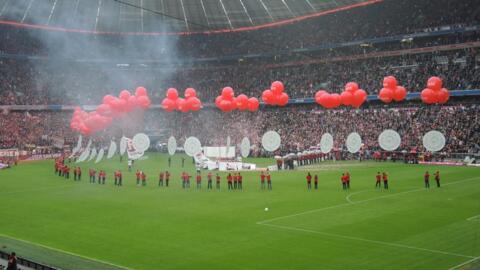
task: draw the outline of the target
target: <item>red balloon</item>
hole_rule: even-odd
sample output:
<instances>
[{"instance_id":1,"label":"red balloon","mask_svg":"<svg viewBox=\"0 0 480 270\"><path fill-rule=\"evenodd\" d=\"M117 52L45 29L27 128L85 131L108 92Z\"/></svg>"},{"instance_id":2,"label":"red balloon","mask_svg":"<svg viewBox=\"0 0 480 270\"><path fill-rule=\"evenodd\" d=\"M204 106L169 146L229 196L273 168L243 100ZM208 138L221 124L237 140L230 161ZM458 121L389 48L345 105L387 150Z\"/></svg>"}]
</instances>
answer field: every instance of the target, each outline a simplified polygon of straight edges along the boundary
<instances>
[{"instance_id":1,"label":"red balloon","mask_svg":"<svg viewBox=\"0 0 480 270\"><path fill-rule=\"evenodd\" d=\"M175 110L176 108L176 102L173 100L168 98L164 98L161 104L162 108L168 112L171 112Z\"/></svg>"},{"instance_id":2,"label":"red balloon","mask_svg":"<svg viewBox=\"0 0 480 270\"><path fill-rule=\"evenodd\" d=\"M359 87L357 83L355 82L350 82L345 85L345 91L352 93L352 94L359 89Z\"/></svg>"},{"instance_id":3,"label":"red balloon","mask_svg":"<svg viewBox=\"0 0 480 270\"><path fill-rule=\"evenodd\" d=\"M248 110L254 112L252 111L257 111L259 107L259 100L257 98L253 97L248 99Z\"/></svg>"},{"instance_id":4,"label":"red balloon","mask_svg":"<svg viewBox=\"0 0 480 270\"><path fill-rule=\"evenodd\" d=\"M382 88L380 91L378 96L380 100L381 100L385 103L389 103L392 102L393 98L394 98L394 94L392 90L388 88Z\"/></svg>"},{"instance_id":5,"label":"red balloon","mask_svg":"<svg viewBox=\"0 0 480 270\"><path fill-rule=\"evenodd\" d=\"M151 103L150 98L149 100L148 96L141 96L137 97L137 103L141 108L146 109L150 107Z\"/></svg>"},{"instance_id":6,"label":"red balloon","mask_svg":"<svg viewBox=\"0 0 480 270\"><path fill-rule=\"evenodd\" d=\"M220 103L223 99L223 97L221 96L217 96L215 100L215 105L218 107L220 107Z\"/></svg>"},{"instance_id":7,"label":"red balloon","mask_svg":"<svg viewBox=\"0 0 480 270\"><path fill-rule=\"evenodd\" d=\"M235 105L232 105L233 102L229 100L222 99L220 102L219 107L222 111L227 112L232 111L233 109L232 107Z\"/></svg>"},{"instance_id":8,"label":"red balloon","mask_svg":"<svg viewBox=\"0 0 480 270\"><path fill-rule=\"evenodd\" d=\"M128 100L131 95L129 91L127 90L122 90L119 95L120 98L126 100Z\"/></svg>"},{"instance_id":9,"label":"red balloon","mask_svg":"<svg viewBox=\"0 0 480 270\"><path fill-rule=\"evenodd\" d=\"M98 113L99 114L103 116L111 116L111 109L110 105L106 104L102 104L98 106L96 110Z\"/></svg>"},{"instance_id":10,"label":"red balloon","mask_svg":"<svg viewBox=\"0 0 480 270\"><path fill-rule=\"evenodd\" d=\"M287 105L289 100L289 96L285 93L281 93L281 95L277 96L277 104L280 106L285 106Z\"/></svg>"},{"instance_id":11,"label":"red balloon","mask_svg":"<svg viewBox=\"0 0 480 270\"><path fill-rule=\"evenodd\" d=\"M345 91L341 93L340 98L341 96L341 101L343 105L351 105L353 101L353 94L351 92Z\"/></svg>"},{"instance_id":12,"label":"red balloon","mask_svg":"<svg viewBox=\"0 0 480 270\"><path fill-rule=\"evenodd\" d=\"M178 93L177 89L173 88L169 88L167 91L166 95L169 99L174 100L176 100L178 97Z\"/></svg>"},{"instance_id":13,"label":"red balloon","mask_svg":"<svg viewBox=\"0 0 480 270\"><path fill-rule=\"evenodd\" d=\"M421 98L424 103L428 104L432 104L437 102L437 97L435 91L431 89L427 88L421 92Z\"/></svg>"},{"instance_id":14,"label":"red balloon","mask_svg":"<svg viewBox=\"0 0 480 270\"><path fill-rule=\"evenodd\" d=\"M360 89L356 91L353 96L352 105L353 107L358 108L365 102L367 98L367 93L362 89Z\"/></svg>"},{"instance_id":15,"label":"red balloon","mask_svg":"<svg viewBox=\"0 0 480 270\"><path fill-rule=\"evenodd\" d=\"M145 87L139 86L141 87L137 87L135 92L135 96L139 97L140 96L147 96L147 91Z\"/></svg>"},{"instance_id":16,"label":"red balloon","mask_svg":"<svg viewBox=\"0 0 480 270\"><path fill-rule=\"evenodd\" d=\"M187 99L188 107L193 111L197 111L201 109L201 100L196 97L191 97Z\"/></svg>"},{"instance_id":17,"label":"red balloon","mask_svg":"<svg viewBox=\"0 0 480 270\"><path fill-rule=\"evenodd\" d=\"M430 77L427 82L427 88L431 89L435 91L439 91L442 88L443 82L441 78L434 76L432 77Z\"/></svg>"},{"instance_id":18,"label":"red balloon","mask_svg":"<svg viewBox=\"0 0 480 270\"><path fill-rule=\"evenodd\" d=\"M315 96L315 100L317 100L321 95L326 94L327 94L327 91L323 90L320 90L316 92Z\"/></svg>"},{"instance_id":19,"label":"red balloon","mask_svg":"<svg viewBox=\"0 0 480 270\"><path fill-rule=\"evenodd\" d=\"M446 103L449 99L450 95L448 90L444 88L443 87L440 91L436 92L437 98L437 102L441 104L442 104Z\"/></svg>"},{"instance_id":20,"label":"red balloon","mask_svg":"<svg viewBox=\"0 0 480 270\"><path fill-rule=\"evenodd\" d=\"M249 105L248 101L248 97L246 95L242 94L236 98L236 104L239 110L247 110Z\"/></svg>"},{"instance_id":21,"label":"red balloon","mask_svg":"<svg viewBox=\"0 0 480 270\"><path fill-rule=\"evenodd\" d=\"M331 98L331 95L329 93L325 93L325 94L319 96L317 103L318 103L324 107L324 108L328 108L331 106L329 106Z\"/></svg>"},{"instance_id":22,"label":"red balloon","mask_svg":"<svg viewBox=\"0 0 480 270\"><path fill-rule=\"evenodd\" d=\"M335 93L336 94L331 94L330 97L331 95L332 104L333 108L336 108L340 106L341 104L341 100L340 95Z\"/></svg>"},{"instance_id":23,"label":"red balloon","mask_svg":"<svg viewBox=\"0 0 480 270\"><path fill-rule=\"evenodd\" d=\"M232 100L234 96L234 93L233 88L229 87L225 87L224 89L223 87L222 93L222 97L227 100Z\"/></svg>"},{"instance_id":24,"label":"red balloon","mask_svg":"<svg viewBox=\"0 0 480 270\"><path fill-rule=\"evenodd\" d=\"M106 104L111 104L111 101L112 103L114 99L115 101L115 97L111 95L107 95L103 97L103 103Z\"/></svg>"},{"instance_id":25,"label":"red balloon","mask_svg":"<svg viewBox=\"0 0 480 270\"><path fill-rule=\"evenodd\" d=\"M129 112L133 110L134 110L138 103L137 98L136 96L131 96L128 98L127 105L127 111Z\"/></svg>"},{"instance_id":26,"label":"red balloon","mask_svg":"<svg viewBox=\"0 0 480 270\"><path fill-rule=\"evenodd\" d=\"M265 90L262 94L262 99L266 104L273 105L275 101L273 92L270 90Z\"/></svg>"},{"instance_id":27,"label":"red balloon","mask_svg":"<svg viewBox=\"0 0 480 270\"><path fill-rule=\"evenodd\" d=\"M407 95L407 92L405 88L401 86L397 86L394 92L394 96L393 97L396 102L401 101L405 99Z\"/></svg>"},{"instance_id":28,"label":"red balloon","mask_svg":"<svg viewBox=\"0 0 480 270\"><path fill-rule=\"evenodd\" d=\"M182 98L178 98L176 101L176 105L178 110L184 112L188 111L188 106L186 100Z\"/></svg>"},{"instance_id":29,"label":"red balloon","mask_svg":"<svg viewBox=\"0 0 480 270\"><path fill-rule=\"evenodd\" d=\"M383 83L383 87L386 88L390 89L394 89L396 88L398 83L396 78L393 76L386 76L388 77L384 77Z\"/></svg>"},{"instance_id":30,"label":"red balloon","mask_svg":"<svg viewBox=\"0 0 480 270\"><path fill-rule=\"evenodd\" d=\"M271 85L271 89L275 96L276 95L280 95L284 90L284 86L282 82L280 81L274 81Z\"/></svg>"},{"instance_id":31,"label":"red balloon","mask_svg":"<svg viewBox=\"0 0 480 270\"><path fill-rule=\"evenodd\" d=\"M196 97L196 90L193 88L187 88L185 91L185 98Z\"/></svg>"}]
</instances>

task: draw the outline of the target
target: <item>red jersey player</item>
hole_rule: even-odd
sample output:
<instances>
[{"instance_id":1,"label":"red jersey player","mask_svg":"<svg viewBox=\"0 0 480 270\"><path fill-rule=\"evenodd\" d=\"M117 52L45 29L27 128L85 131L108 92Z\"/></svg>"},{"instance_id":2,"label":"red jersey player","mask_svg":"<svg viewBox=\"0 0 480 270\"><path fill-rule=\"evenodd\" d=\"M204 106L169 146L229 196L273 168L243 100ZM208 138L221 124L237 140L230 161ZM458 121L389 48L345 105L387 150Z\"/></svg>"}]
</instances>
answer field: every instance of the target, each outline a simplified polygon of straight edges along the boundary
<instances>
[{"instance_id":1,"label":"red jersey player","mask_svg":"<svg viewBox=\"0 0 480 270\"><path fill-rule=\"evenodd\" d=\"M381 186L382 174L379 172L377 172L376 177L376 181L375 188L381 188Z\"/></svg>"},{"instance_id":2,"label":"red jersey player","mask_svg":"<svg viewBox=\"0 0 480 270\"><path fill-rule=\"evenodd\" d=\"M207 189L212 189L212 177L213 177L211 172L209 172L207 176L207 181L208 179L207 185Z\"/></svg>"},{"instance_id":3,"label":"red jersey player","mask_svg":"<svg viewBox=\"0 0 480 270\"><path fill-rule=\"evenodd\" d=\"M260 176L261 180L261 189L265 189L265 175L263 171L262 171Z\"/></svg>"},{"instance_id":4,"label":"red jersey player","mask_svg":"<svg viewBox=\"0 0 480 270\"><path fill-rule=\"evenodd\" d=\"M196 178L196 187L197 189L201 189L201 180L202 182L201 174L199 173L197 173Z\"/></svg>"},{"instance_id":5,"label":"red jersey player","mask_svg":"<svg viewBox=\"0 0 480 270\"><path fill-rule=\"evenodd\" d=\"M430 188L429 181L430 175L428 171L426 171L424 175L424 180L425 188Z\"/></svg>"},{"instance_id":6,"label":"red jersey player","mask_svg":"<svg viewBox=\"0 0 480 270\"><path fill-rule=\"evenodd\" d=\"M167 188L169 185L170 174L167 170L165 173L165 184Z\"/></svg>"},{"instance_id":7,"label":"red jersey player","mask_svg":"<svg viewBox=\"0 0 480 270\"><path fill-rule=\"evenodd\" d=\"M434 173L434 178L436 182L438 189L440 186L440 174L438 170Z\"/></svg>"},{"instance_id":8,"label":"red jersey player","mask_svg":"<svg viewBox=\"0 0 480 270\"><path fill-rule=\"evenodd\" d=\"M383 172L382 179L383 177L384 189L388 189L388 176L386 172Z\"/></svg>"},{"instance_id":9,"label":"red jersey player","mask_svg":"<svg viewBox=\"0 0 480 270\"><path fill-rule=\"evenodd\" d=\"M307 183L307 189L309 189L310 191L311 187L311 181L312 177L309 171L306 177Z\"/></svg>"}]
</instances>

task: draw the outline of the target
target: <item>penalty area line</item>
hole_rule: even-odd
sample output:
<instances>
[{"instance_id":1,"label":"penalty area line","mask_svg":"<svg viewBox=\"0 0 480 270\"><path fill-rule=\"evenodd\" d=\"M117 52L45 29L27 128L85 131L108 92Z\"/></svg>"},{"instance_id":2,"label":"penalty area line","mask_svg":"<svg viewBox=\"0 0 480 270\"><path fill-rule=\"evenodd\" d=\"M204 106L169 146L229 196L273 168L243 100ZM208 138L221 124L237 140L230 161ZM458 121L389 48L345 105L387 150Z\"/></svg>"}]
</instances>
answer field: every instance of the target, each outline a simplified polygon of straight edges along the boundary
<instances>
[{"instance_id":1,"label":"penalty area line","mask_svg":"<svg viewBox=\"0 0 480 270\"><path fill-rule=\"evenodd\" d=\"M112 266L118 268L127 270L131 270L133 269L125 266L123 266L119 265L105 261L78 254L64 250L57 248L52 247L38 243L18 238L3 234L0 234L0 237L3 237L22 242L28 244L58 252L81 258L99 263Z\"/></svg>"},{"instance_id":2,"label":"penalty area line","mask_svg":"<svg viewBox=\"0 0 480 270\"><path fill-rule=\"evenodd\" d=\"M430 249L418 247L395 243L376 240L369 239L350 236L343 235L312 230L295 227L286 226L270 224L260 224L260 225L287 230L303 232L316 234L325 236L329 237L338 238L357 241L366 242L379 245L408 249L426 252L439 254L453 256L457 257L470 258L472 262L479 257L472 256L468 255L449 252L445 251Z\"/></svg>"},{"instance_id":3,"label":"penalty area line","mask_svg":"<svg viewBox=\"0 0 480 270\"><path fill-rule=\"evenodd\" d=\"M480 259L480 255L479 257L476 257L462 263L454 266L448 269L448 270L452 270L459 269L459 267L461 267L473 262Z\"/></svg>"}]
</instances>

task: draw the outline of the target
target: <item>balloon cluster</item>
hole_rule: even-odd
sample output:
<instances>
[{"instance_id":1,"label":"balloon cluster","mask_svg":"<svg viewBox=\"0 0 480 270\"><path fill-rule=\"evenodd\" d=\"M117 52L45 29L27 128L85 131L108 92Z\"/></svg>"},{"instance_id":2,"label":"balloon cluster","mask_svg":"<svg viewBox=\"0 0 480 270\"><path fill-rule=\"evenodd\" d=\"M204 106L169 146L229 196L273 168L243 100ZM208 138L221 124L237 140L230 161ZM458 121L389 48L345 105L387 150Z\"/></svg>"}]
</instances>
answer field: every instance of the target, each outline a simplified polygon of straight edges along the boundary
<instances>
[{"instance_id":1,"label":"balloon cluster","mask_svg":"<svg viewBox=\"0 0 480 270\"><path fill-rule=\"evenodd\" d=\"M422 91L421 94L421 98L424 103L428 104L432 104L437 103L442 104L446 103L449 99L450 95L448 90L444 88L442 88L443 84L443 82L441 78L437 77L433 76L435 77L430 77L427 82L427 88Z\"/></svg>"},{"instance_id":2,"label":"balloon cluster","mask_svg":"<svg viewBox=\"0 0 480 270\"><path fill-rule=\"evenodd\" d=\"M283 106L287 105L289 98L288 94L284 93L284 87L283 83L279 81L276 81L271 84L271 88L266 90L262 93L262 99L266 104L270 105L274 105Z\"/></svg>"},{"instance_id":3,"label":"balloon cluster","mask_svg":"<svg viewBox=\"0 0 480 270\"><path fill-rule=\"evenodd\" d=\"M339 107L342 103L340 95L335 93L336 94L331 94L324 90L318 90L315 95L315 99L316 103L317 103L325 108L330 109Z\"/></svg>"},{"instance_id":4,"label":"balloon cluster","mask_svg":"<svg viewBox=\"0 0 480 270\"><path fill-rule=\"evenodd\" d=\"M359 108L366 100L367 98L367 94L364 90L359 88L358 84L354 82L350 82L345 85L345 89L344 90L340 95L341 103L346 106L351 106L355 108Z\"/></svg>"},{"instance_id":5,"label":"balloon cluster","mask_svg":"<svg viewBox=\"0 0 480 270\"><path fill-rule=\"evenodd\" d=\"M185 98L179 97L177 89L173 88L169 88L166 93L166 97L161 104L162 108L168 112L173 112L171 111L177 110L185 113L191 111L197 111L201 109L202 105L201 100L197 96L195 88L189 88L185 89L184 94Z\"/></svg>"},{"instance_id":6,"label":"balloon cluster","mask_svg":"<svg viewBox=\"0 0 480 270\"><path fill-rule=\"evenodd\" d=\"M350 82L345 85L345 90L340 94L331 94L324 90L318 91L315 95L315 99L316 103L317 103L325 108L330 109L339 107L340 105L351 106L355 108L359 108L366 100L367 94L363 89L359 89L358 84L354 82Z\"/></svg>"},{"instance_id":7,"label":"balloon cluster","mask_svg":"<svg viewBox=\"0 0 480 270\"><path fill-rule=\"evenodd\" d=\"M89 112L83 111L80 107L76 107L73 116L71 120L70 126L72 130L77 131L86 136L106 128L112 123L113 118L105 116L100 115L97 111Z\"/></svg>"},{"instance_id":8,"label":"balloon cluster","mask_svg":"<svg viewBox=\"0 0 480 270\"><path fill-rule=\"evenodd\" d=\"M388 77L384 77L383 83L383 87L380 91L378 96L380 100L384 102L385 103L389 103L393 101L394 100L398 102L403 100L406 98L407 94L407 90L402 86L401 86L396 85L398 84L397 79L393 76L386 76Z\"/></svg>"},{"instance_id":9,"label":"balloon cluster","mask_svg":"<svg viewBox=\"0 0 480 270\"><path fill-rule=\"evenodd\" d=\"M113 119L122 117L126 113L130 112L136 109L146 109L150 107L151 103L147 91L144 87L138 87L133 95L127 90L122 90L119 95L119 97L115 97L111 95L107 95L103 97L103 103L98 106L96 110L88 113L84 111L79 107L75 108L73 116L71 120L70 127L74 130L79 132L85 135L89 135L93 133L104 129L111 125Z\"/></svg>"},{"instance_id":10,"label":"balloon cluster","mask_svg":"<svg viewBox=\"0 0 480 270\"><path fill-rule=\"evenodd\" d=\"M225 112L229 112L237 109L243 111L247 110L252 111L257 111L259 107L259 103L258 99L254 97L248 98L248 96L241 94L236 97L235 98L234 91L231 87L224 87L222 91L221 95L216 97L215 102L216 106L221 110Z\"/></svg>"}]
</instances>

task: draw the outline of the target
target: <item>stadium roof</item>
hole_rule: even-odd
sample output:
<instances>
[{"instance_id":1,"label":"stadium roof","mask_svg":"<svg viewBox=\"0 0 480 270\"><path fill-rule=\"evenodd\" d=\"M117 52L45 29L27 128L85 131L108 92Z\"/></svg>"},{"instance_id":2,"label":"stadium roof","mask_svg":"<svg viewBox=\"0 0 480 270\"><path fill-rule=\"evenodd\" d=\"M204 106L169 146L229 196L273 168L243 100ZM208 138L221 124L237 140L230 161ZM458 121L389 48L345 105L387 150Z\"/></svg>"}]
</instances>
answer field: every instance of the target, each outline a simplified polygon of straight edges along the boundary
<instances>
[{"instance_id":1,"label":"stadium roof","mask_svg":"<svg viewBox=\"0 0 480 270\"><path fill-rule=\"evenodd\" d=\"M221 32L251 30L279 25L338 11L345 10L378 2L383 0L0 0L0 23L26 27L54 29L64 31L90 32L97 33L163 33Z\"/></svg>"}]
</instances>

